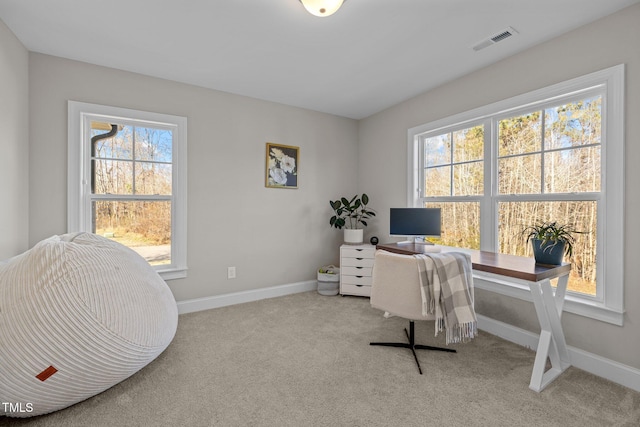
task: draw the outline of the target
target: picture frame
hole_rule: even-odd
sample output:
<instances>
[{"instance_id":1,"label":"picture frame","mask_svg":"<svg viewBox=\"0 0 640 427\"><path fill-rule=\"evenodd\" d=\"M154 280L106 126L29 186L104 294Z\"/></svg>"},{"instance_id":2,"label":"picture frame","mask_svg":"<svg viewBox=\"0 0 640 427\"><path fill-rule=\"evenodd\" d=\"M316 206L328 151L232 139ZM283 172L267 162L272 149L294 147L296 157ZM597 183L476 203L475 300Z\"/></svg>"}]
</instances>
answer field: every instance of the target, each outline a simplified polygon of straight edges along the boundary
<instances>
[{"instance_id":1,"label":"picture frame","mask_svg":"<svg viewBox=\"0 0 640 427\"><path fill-rule=\"evenodd\" d=\"M265 186L269 188L275 188L298 189L299 156L299 147L266 142L266 163Z\"/></svg>"}]
</instances>

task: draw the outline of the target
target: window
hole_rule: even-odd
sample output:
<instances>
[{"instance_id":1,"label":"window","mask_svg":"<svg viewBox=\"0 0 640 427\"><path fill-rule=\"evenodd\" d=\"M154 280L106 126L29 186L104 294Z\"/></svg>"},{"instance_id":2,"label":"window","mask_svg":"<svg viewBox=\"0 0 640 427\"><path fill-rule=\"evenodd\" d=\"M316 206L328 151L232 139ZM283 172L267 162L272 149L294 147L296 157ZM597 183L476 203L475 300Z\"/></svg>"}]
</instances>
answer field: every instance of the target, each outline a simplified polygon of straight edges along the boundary
<instances>
[{"instance_id":1,"label":"window","mask_svg":"<svg viewBox=\"0 0 640 427\"><path fill-rule=\"evenodd\" d=\"M69 101L68 230L96 233L124 244L140 254L166 279L186 277L186 118Z\"/></svg>"},{"instance_id":2,"label":"window","mask_svg":"<svg viewBox=\"0 0 640 427\"><path fill-rule=\"evenodd\" d=\"M517 255L532 256L530 247L521 235L523 228L538 221L552 220L571 224L585 233L578 235L572 258L572 269L568 289L566 310L622 325L623 303L623 169L624 161L623 94L624 66L612 68L418 127L409 130L409 206L442 207L443 213L441 244ZM478 273L478 285L490 290L529 300L528 289L493 280Z\"/></svg>"},{"instance_id":3,"label":"window","mask_svg":"<svg viewBox=\"0 0 640 427\"><path fill-rule=\"evenodd\" d=\"M485 192L484 126L475 124L461 129L455 129L433 136L425 135L420 139L421 150L424 154L424 175L419 179L422 186L419 192L423 201L420 204L426 207L438 207L442 209L442 237L439 242L444 245L480 249L480 202Z\"/></svg>"}]
</instances>

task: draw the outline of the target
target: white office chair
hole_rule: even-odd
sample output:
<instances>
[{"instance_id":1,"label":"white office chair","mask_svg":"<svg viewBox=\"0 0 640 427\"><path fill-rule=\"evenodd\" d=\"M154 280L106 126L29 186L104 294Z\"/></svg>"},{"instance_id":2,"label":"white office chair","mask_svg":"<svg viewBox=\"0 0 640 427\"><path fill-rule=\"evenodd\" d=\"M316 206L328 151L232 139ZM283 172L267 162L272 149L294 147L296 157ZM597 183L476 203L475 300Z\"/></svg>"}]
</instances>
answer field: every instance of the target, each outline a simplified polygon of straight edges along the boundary
<instances>
[{"instance_id":1,"label":"white office chair","mask_svg":"<svg viewBox=\"0 0 640 427\"><path fill-rule=\"evenodd\" d=\"M408 342L371 342L370 345L406 348L412 350L420 375L422 371L415 350L430 350L456 353L455 349L437 347L415 344L414 321L419 320L435 320L435 315L423 316L419 274L417 261L413 256L397 254L377 249L375 256L373 271L370 303L373 308L383 310L391 315L405 318L410 320L410 330L404 329Z\"/></svg>"}]
</instances>

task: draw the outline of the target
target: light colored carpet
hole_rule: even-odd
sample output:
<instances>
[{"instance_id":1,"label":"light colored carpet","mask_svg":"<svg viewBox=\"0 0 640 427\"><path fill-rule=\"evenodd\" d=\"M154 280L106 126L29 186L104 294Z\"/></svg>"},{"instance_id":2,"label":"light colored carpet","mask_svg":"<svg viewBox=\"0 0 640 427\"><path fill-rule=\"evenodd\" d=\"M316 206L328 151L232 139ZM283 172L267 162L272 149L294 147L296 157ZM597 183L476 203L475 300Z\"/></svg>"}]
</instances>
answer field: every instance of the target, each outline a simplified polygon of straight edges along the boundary
<instances>
[{"instance_id":1,"label":"light colored carpet","mask_svg":"<svg viewBox=\"0 0 640 427\"><path fill-rule=\"evenodd\" d=\"M535 352L482 332L473 342L453 346L459 353L418 352L425 375L419 375L410 350L369 346L369 341L402 341L408 321L398 318L384 319L381 312L370 308L368 298L329 296L309 292L180 316L176 339L160 357L132 377L99 395L57 413L28 419L0 418L0 425L61 426L465 426L640 426L640 394L572 367L539 395L528 388ZM444 337L433 338L433 322L418 322L415 329L420 343L444 346Z\"/></svg>"}]
</instances>

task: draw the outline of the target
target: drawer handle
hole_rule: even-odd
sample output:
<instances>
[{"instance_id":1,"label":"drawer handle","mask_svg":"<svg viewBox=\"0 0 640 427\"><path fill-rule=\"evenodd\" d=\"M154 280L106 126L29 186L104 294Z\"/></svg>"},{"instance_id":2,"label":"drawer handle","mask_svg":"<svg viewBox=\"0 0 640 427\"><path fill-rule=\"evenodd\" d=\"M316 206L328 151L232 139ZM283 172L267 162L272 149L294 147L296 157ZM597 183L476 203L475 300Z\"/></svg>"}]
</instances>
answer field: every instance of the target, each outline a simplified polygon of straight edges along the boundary
<instances>
[{"instance_id":1,"label":"drawer handle","mask_svg":"<svg viewBox=\"0 0 640 427\"><path fill-rule=\"evenodd\" d=\"M364 249L356 249L356 251L361 251Z\"/></svg>"},{"instance_id":2,"label":"drawer handle","mask_svg":"<svg viewBox=\"0 0 640 427\"><path fill-rule=\"evenodd\" d=\"M363 260L363 258L355 258L358 260Z\"/></svg>"},{"instance_id":3,"label":"drawer handle","mask_svg":"<svg viewBox=\"0 0 640 427\"><path fill-rule=\"evenodd\" d=\"M358 278L363 278L363 276L358 275L354 276Z\"/></svg>"},{"instance_id":4,"label":"drawer handle","mask_svg":"<svg viewBox=\"0 0 640 427\"><path fill-rule=\"evenodd\" d=\"M358 266L354 267L357 269L361 269L365 267Z\"/></svg>"},{"instance_id":5,"label":"drawer handle","mask_svg":"<svg viewBox=\"0 0 640 427\"><path fill-rule=\"evenodd\" d=\"M360 286L359 284L354 286L358 287L362 287L365 285L361 285Z\"/></svg>"}]
</instances>

